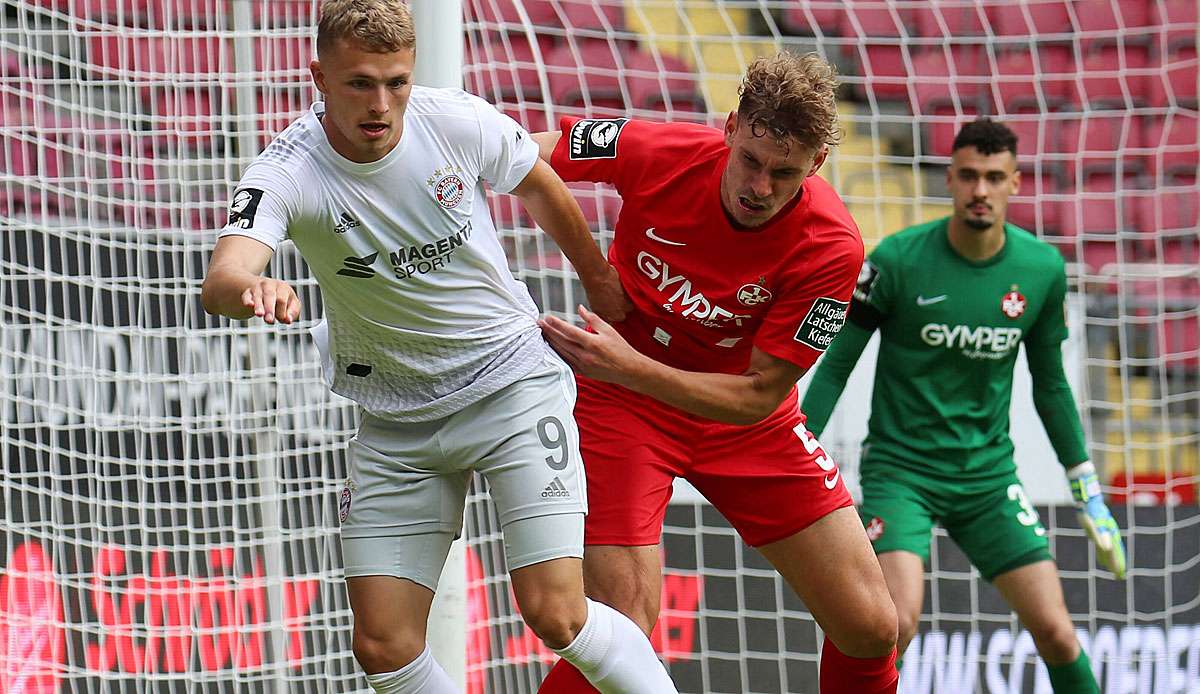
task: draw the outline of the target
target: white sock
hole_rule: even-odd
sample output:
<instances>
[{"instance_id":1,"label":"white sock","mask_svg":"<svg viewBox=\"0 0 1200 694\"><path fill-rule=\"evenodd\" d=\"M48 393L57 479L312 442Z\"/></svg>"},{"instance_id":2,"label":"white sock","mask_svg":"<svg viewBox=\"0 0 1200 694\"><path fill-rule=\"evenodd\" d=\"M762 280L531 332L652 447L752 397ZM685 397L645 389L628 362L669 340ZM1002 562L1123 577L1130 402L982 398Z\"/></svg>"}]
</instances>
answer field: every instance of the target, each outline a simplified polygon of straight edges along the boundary
<instances>
[{"instance_id":1,"label":"white sock","mask_svg":"<svg viewBox=\"0 0 1200 694\"><path fill-rule=\"evenodd\" d=\"M603 694L670 694L678 692L665 669L657 658L648 639L633 621L618 611L604 604L587 599L588 613L587 620L572 643L554 651L573 665Z\"/></svg>"},{"instance_id":2,"label":"white sock","mask_svg":"<svg viewBox=\"0 0 1200 694\"><path fill-rule=\"evenodd\" d=\"M377 694L462 694L434 658L428 646L424 650L415 660L396 671L391 672L366 675L367 681Z\"/></svg>"}]
</instances>

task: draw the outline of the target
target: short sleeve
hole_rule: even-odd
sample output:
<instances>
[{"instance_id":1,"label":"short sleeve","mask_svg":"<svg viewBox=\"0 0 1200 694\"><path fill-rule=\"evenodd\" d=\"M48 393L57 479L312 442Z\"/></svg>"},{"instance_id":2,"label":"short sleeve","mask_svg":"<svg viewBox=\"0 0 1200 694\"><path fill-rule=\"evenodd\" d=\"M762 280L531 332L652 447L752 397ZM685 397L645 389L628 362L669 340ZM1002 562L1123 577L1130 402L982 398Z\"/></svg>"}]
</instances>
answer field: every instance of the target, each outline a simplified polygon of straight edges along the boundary
<instances>
[{"instance_id":1,"label":"short sleeve","mask_svg":"<svg viewBox=\"0 0 1200 694\"><path fill-rule=\"evenodd\" d=\"M638 168L636 160L640 153L646 151L646 141L651 135L648 124L623 118L609 119L583 119L565 117L560 120L561 135L551 158L552 167L565 181L587 181L613 184L619 190L630 182L630 171Z\"/></svg>"},{"instance_id":2,"label":"short sleeve","mask_svg":"<svg viewBox=\"0 0 1200 694\"><path fill-rule=\"evenodd\" d=\"M300 200L298 187L288 175L274 166L252 164L247 170L235 190L230 203L227 223L220 233L221 237L235 235L250 237L274 249L288 237L288 225L299 208Z\"/></svg>"},{"instance_id":3,"label":"short sleeve","mask_svg":"<svg viewBox=\"0 0 1200 694\"><path fill-rule=\"evenodd\" d=\"M539 148L523 127L482 100L475 100L481 128L483 157L481 175L497 192L508 193L519 185L534 167L539 155Z\"/></svg>"},{"instance_id":4,"label":"short sleeve","mask_svg":"<svg viewBox=\"0 0 1200 694\"><path fill-rule=\"evenodd\" d=\"M849 312L849 305L863 262L863 249L857 234L852 238L847 237L844 243L821 254L826 258L813 272L803 274L797 286L786 291L772 306L756 335L754 345L763 351L807 369L824 353L842 328Z\"/></svg>"},{"instance_id":5,"label":"short sleeve","mask_svg":"<svg viewBox=\"0 0 1200 694\"><path fill-rule=\"evenodd\" d=\"M1033 345L1051 345L1060 343L1067 338L1068 333L1065 314L1065 300L1067 288L1065 265L1060 257L1057 262L1054 278L1049 287L1048 293L1036 320L1026 338L1026 342Z\"/></svg>"}]
</instances>

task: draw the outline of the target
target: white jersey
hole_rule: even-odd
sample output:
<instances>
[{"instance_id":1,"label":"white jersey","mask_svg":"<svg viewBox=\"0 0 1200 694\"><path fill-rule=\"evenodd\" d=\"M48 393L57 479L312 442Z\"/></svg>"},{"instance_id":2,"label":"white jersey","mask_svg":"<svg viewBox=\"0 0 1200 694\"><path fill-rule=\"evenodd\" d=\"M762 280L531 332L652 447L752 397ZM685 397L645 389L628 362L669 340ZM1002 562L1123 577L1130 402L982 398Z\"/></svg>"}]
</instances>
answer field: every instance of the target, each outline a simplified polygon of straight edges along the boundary
<instances>
[{"instance_id":1,"label":"white jersey","mask_svg":"<svg viewBox=\"0 0 1200 694\"><path fill-rule=\"evenodd\" d=\"M334 152L321 126L322 102L289 126L248 167L233 197L228 223L221 235L244 235L274 247L290 238L298 247L322 289L328 331L314 331L332 390L356 401L374 416L397 421L422 421L444 417L524 377L542 363L546 347L536 323L537 310L525 286L513 278L488 211L483 180L502 193L516 188L536 163L539 148L519 125L480 99L459 90L413 87L399 144L380 161L354 163Z\"/></svg>"}]
</instances>

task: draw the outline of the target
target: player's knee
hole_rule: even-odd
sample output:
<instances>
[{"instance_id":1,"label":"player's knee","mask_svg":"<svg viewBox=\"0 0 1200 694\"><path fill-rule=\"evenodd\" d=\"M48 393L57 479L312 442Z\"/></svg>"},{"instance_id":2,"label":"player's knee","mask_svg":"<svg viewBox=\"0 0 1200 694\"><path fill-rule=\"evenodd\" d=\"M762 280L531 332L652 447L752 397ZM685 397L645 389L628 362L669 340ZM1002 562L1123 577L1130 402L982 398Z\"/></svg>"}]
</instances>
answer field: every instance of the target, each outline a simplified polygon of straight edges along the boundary
<instances>
[{"instance_id":1,"label":"player's knee","mask_svg":"<svg viewBox=\"0 0 1200 694\"><path fill-rule=\"evenodd\" d=\"M919 624L919 615L901 614L897 613L897 629L896 646L899 653L903 653L916 634Z\"/></svg>"},{"instance_id":2,"label":"player's knee","mask_svg":"<svg viewBox=\"0 0 1200 694\"><path fill-rule=\"evenodd\" d=\"M527 599L520 607L522 616L526 624L548 647L555 649L563 648L573 641L588 618L586 605L578 596L552 595L541 595Z\"/></svg>"},{"instance_id":3,"label":"player's knee","mask_svg":"<svg viewBox=\"0 0 1200 694\"><path fill-rule=\"evenodd\" d=\"M881 602L871 610L860 615L849 628L843 630L836 636L829 634L841 652L849 656L859 658L872 658L888 655L897 646L898 628L898 618L894 605L888 600L885 604Z\"/></svg>"},{"instance_id":4,"label":"player's knee","mask_svg":"<svg viewBox=\"0 0 1200 694\"><path fill-rule=\"evenodd\" d=\"M1053 664L1064 664L1073 662L1078 655L1079 644L1073 626L1070 622L1055 622L1046 625L1031 629L1031 633L1038 648L1039 653L1046 662Z\"/></svg>"},{"instance_id":5,"label":"player's knee","mask_svg":"<svg viewBox=\"0 0 1200 694\"><path fill-rule=\"evenodd\" d=\"M423 633L409 633L404 628L377 632L371 632L356 625L352 639L352 651L365 672L372 673L390 672L401 668L415 660L424 650L426 645Z\"/></svg>"}]
</instances>

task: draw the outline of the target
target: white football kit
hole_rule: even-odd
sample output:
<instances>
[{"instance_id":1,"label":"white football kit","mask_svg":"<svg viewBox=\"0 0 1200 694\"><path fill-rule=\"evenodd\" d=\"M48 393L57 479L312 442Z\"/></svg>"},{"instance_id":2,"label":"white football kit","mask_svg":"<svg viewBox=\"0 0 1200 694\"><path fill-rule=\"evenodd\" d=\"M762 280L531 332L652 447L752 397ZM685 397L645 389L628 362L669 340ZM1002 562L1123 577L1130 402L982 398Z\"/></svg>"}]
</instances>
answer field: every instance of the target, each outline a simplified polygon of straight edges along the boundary
<instances>
[{"instance_id":1,"label":"white football kit","mask_svg":"<svg viewBox=\"0 0 1200 694\"><path fill-rule=\"evenodd\" d=\"M510 569L558 556L581 556L585 489L573 418L574 384L569 370L545 343L536 324L537 310L524 285L513 278L488 211L483 181L502 194L515 188L536 164L539 148L519 125L480 99L459 90L413 87L399 144L378 162L354 163L334 152L323 129L321 102L287 128L248 167L235 192L222 236L242 234L274 248L287 238L297 245L322 289L327 326L314 331L331 389L358 402L364 410L362 427L350 447L351 476L340 503L347 575L384 574L404 576L434 588L450 540L461 527L466 479L473 468L488 477L503 523L568 513L579 516L577 543L573 521L567 533L547 538L540 528L522 542L506 533ZM491 446L462 444L482 436ZM417 548L413 536L433 533ZM444 550L430 553L429 541Z\"/></svg>"}]
</instances>

